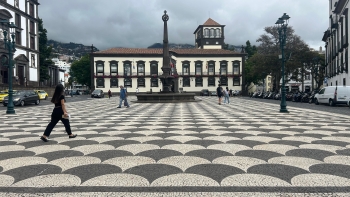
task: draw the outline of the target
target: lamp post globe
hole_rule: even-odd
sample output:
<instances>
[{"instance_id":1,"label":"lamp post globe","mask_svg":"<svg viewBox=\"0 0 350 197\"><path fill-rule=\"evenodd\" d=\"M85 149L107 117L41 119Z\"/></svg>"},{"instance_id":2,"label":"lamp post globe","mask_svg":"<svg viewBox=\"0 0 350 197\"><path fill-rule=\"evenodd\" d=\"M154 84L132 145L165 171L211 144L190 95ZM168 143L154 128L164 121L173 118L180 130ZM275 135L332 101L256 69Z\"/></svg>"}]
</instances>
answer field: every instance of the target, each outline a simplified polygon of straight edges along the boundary
<instances>
[{"instance_id":1,"label":"lamp post globe","mask_svg":"<svg viewBox=\"0 0 350 197\"><path fill-rule=\"evenodd\" d=\"M9 58L8 59L8 83L9 87L8 88L8 101L6 114L15 114L13 99L13 91L12 82L13 74L14 62L13 57L16 50L15 47L15 29L17 28L13 22L10 23L9 20L0 20L1 25L6 27L3 32L5 49L7 49ZM9 39L6 38L10 37L9 38ZM7 35L9 34L10 36Z\"/></svg>"},{"instance_id":2,"label":"lamp post globe","mask_svg":"<svg viewBox=\"0 0 350 197\"><path fill-rule=\"evenodd\" d=\"M281 49L281 53L282 73L282 78L281 97L280 112L283 113L289 113L289 111L287 109L286 98L285 79L285 64L286 60L284 52L284 50L286 43L286 38L287 34L286 34L288 23L290 17L285 13L284 13L282 17L278 18L278 19L275 24L276 24L278 30L280 47Z\"/></svg>"}]
</instances>

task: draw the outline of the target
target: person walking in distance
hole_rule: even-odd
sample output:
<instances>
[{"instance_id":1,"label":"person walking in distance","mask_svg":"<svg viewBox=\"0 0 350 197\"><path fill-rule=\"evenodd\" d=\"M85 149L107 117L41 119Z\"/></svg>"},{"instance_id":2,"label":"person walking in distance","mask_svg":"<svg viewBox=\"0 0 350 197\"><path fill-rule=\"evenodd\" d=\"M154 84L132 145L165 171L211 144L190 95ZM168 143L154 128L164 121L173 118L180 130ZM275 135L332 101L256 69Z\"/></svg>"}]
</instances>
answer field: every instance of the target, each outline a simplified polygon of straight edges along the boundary
<instances>
[{"instance_id":1,"label":"person walking in distance","mask_svg":"<svg viewBox=\"0 0 350 197\"><path fill-rule=\"evenodd\" d=\"M69 121L69 117L65 104L64 88L62 84L58 84L55 89L55 91L52 97L51 101L55 106L51 115L51 121L48 125L43 135L40 139L45 142L48 142L48 138L53 129L60 120L61 120L65 127L66 131L69 136L69 138L75 138L77 135L72 134Z\"/></svg>"},{"instance_id":2,"label":"person walking in distance","mask_svg":"<svg viewBox=\"0 0 350 197\"><path fill-rule=\"evenodd\" d=\"M120 85L120 102L118 107L116 108L121 108L123 100L124 101L125 101L127 105L127 109L128 108L130 107L128 103L127 102L126 97L127 99L127 92L122 85L121 87Z\"/></svg>"},{"instance_id":3,"label":"person walking in distance","mask_svg":"<svg viewBox=\"0 0 350 197\"><path fill-rule=\"evenodd\" d=\"M112 94L110 90L109 89L108 94L110 100L110 97L112 97Z\"/></svg>"},{"instance_id":4,"label":"person walking in distance","mask_svg":"<svg viewBox=\"0 0 350 197\"><path fill-rule=\"evenodd\" d=\"M224 104L228 103L227 104L231 103L230 102L229 97L229 90L227 86L226 89L224 91L224 99L225 97Z\"/></svg>"},{"instance_id":5,"label":"person walking in distance","mask_svg":"<svg viewBox=\"0 0 350 197\"><path fill-rule=\"evenodd\" d=\"M222 98L223 94L223 91L220 83L219 86L218 86L216 91L218 98L219 105L221 105Z\"/></svg>"}]
</instances>

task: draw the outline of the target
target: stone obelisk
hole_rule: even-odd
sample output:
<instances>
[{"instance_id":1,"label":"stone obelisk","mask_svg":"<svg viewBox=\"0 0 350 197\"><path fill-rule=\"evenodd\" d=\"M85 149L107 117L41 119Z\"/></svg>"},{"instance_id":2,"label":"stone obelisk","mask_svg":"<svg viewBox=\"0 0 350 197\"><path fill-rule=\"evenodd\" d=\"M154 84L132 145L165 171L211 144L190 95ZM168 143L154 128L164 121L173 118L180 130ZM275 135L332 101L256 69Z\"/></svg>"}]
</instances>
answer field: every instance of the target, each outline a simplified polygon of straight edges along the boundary
<instances>
[{"instance_id":1,"label":"stone obelisk","mask_svg":"<svg viewBox=\"0 0 350 197\"><path fill-rule=\"evenodd\" d=\"M163 74L160 76L159 77L162 82L162 87L163 85L162 92L164 93L168 93L172 92L171 89L173 76L171 76L170 57L169 52L168 33L167 22L169 19L169 15L168 17L167 12L165 9L162 19L164 23L164 27L163 44L163 63L162 68Z\"/></svg>"}]
</instances>

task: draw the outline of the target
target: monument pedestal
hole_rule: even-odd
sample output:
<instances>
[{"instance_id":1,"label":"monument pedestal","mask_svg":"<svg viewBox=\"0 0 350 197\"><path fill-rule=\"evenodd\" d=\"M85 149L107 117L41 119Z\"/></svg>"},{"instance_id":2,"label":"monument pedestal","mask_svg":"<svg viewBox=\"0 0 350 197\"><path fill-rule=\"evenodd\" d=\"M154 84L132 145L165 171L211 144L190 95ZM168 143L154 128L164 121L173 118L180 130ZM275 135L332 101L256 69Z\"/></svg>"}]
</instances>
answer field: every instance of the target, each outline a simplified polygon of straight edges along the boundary
<instances>
[{"instance_id":1,"label":"monument pedestal","mask_svg":"<svg viewBox=\"0 0 350 197\"><path fill-rule=\"evenodd\" d=\"M170 103L189 102L197 102L202 100L196 100L195 97L195 93L156 93L148 94L142 93L136 95L137 99L136 103Z\"/></svg>"}]
</instances>

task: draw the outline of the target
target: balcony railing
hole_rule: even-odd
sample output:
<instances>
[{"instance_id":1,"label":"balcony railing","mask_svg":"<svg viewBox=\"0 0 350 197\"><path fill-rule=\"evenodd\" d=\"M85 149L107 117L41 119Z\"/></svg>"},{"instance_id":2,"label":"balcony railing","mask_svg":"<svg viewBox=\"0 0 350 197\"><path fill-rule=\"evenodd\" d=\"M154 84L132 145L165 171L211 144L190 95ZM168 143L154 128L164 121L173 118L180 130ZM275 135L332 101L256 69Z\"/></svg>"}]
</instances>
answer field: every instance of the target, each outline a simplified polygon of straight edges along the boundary
<instances>
[{"instance_id":1,"label":"balcony railing","mask_svg":"<svg viewBox=\"0 0 350 197\"><path fill-rule=\"evenodd\" d=\"M177 76L182 77L187 77L185 76L192 77L203 76L207 77L214 76L212 77L229 76L227 77L234 76L241 76L242 74L241 72L237 73L238 72L229 72L220 74L219 72L213 73L208 74L208 72L199 73L191 72L184 73L180 72L179 71ZM105 72L103 73L94 73L94 77L111 78L115 77L120 78L122 78L126 75L123 74L125 73L117 73ZM160 72L157 74L156 74L149 72L142 73L132 72L131 74L129 73L125 76L131 77L158 77L158 76L163 74L164 73Z\"/></svg>"}]
</instances>

